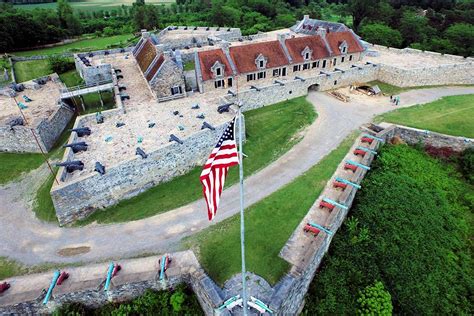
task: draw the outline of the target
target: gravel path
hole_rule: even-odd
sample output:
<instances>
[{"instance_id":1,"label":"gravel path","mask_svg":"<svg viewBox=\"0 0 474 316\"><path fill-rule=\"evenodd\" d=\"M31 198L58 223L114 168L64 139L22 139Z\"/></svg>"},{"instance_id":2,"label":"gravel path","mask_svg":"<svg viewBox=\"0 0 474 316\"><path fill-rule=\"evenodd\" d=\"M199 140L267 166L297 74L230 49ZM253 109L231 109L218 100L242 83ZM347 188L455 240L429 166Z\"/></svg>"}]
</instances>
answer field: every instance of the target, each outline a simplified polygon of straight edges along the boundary
<instances>
[{"instance_id":1,"label":"gravel path","mask_svg":"<svg viewBox=\"0 0 474 316\"><path fill-rule=\"evenodd\" d=\"M46 262L83 262L135 256L144 253L155 253L176 250L181 239L209 226L203 201L200 200L177 209L145 219L121 224L95 225L79 228L60 228L53 224L42 222L35 218L31 208L31 201L24 201L33 196L36 186L31 184L31 179L43 179L45 170L41 167L19 181L0 188L0 256L6 256L27 264L38 264ZM342 140L362 124L370 122L373 116L393 109L386 98L367 98L365 102L361 102L360 98L349 103L343 103L324 93L312 93L307 97L314 105L319 115L318 119L305 130L303 139L288 152L270 165L245 180L245 202L247 206L264 198L306 171L339 145ZM403 106L430 102L443 96L474 93L474 87L447 87L411 91L400 94ZM225 191L216 220L220 221L238 212L239 201L238 188L236 184ZM70 257L63 257L58 254L58 250L75 247L91 247L89 252Z\"/></svg>"}]
</instances>

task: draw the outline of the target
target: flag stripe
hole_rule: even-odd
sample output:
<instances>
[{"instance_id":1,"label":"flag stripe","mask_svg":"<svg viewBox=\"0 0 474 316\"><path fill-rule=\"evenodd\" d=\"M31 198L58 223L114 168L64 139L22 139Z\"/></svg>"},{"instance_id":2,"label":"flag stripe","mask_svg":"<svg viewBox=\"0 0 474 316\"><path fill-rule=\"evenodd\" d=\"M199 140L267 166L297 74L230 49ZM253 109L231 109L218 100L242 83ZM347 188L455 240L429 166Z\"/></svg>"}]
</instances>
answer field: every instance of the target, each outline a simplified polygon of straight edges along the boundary
<instances>
[{"instance_id":1,"label":"flag stripe","mask_svg":"<svg viewBox=\"0 0 474 316\"><path fill-rule=\"evenodd\" d=\"M203 193L206 203L208 211L208 217L210 221L215 217L220 200L221 195L225 184L225 180L228 173L229 167L233 166L239 163L237 148L234 135L234 131L235 117L229 124L220 138L205 164L201 173L200 178L203 188Z\"/></svg>"}]
</instances>

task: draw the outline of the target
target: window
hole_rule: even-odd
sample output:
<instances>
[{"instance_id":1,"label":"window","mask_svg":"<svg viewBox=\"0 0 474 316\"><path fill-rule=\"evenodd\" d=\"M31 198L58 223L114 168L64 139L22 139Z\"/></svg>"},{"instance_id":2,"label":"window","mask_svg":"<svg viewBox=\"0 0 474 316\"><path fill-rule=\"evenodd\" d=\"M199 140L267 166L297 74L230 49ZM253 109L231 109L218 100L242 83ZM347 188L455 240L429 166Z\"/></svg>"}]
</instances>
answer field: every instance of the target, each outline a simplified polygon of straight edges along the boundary
<instances>
[{"instance_id":1,"label":"window","mask_svg":"<svg viewBox=\"0 0 474 316\"><path fill-rule=\"evenodd\" d=\"M250 81L255 80L255 73L251 74L248 74L247 77L247 82Z\"/></svg>"},{"instance_id":2,"label":"window","mask_svg":"<svg viewBox=\"0 0 474 316\"><path fill-rule=\"evenodd\" d=\"M310 55L308 51L307 53L306 51L304 59L306 60L310 59Z\"/></svg>"},{"instance_id":3,"label":"window","mask_svg":"<svg viewBox=\"0 0 474 316\"><path fill-rule=\"evenodd\" d=\"M232 87L233 83L233 82L232 78L228 78L228 87Z\"/></svg>"},{"instance_id":4,"label":"window","mask_svg":"<svg viewBox=\"0 0 474 316\"><path fill-rule=\"evenodd\" d=\"M257 74L257 79L262 79L266 78L266 72L264 71L260 72Z\"/></svg>"},{"instance_id":5,"label":"window","mask_svg":"<svg viewBox=\"0 0 474 316\"><path fill-rule=\"evenodd\" d=\"M182 94L182 87L180 86L174 86L176 87L172 87L171 90L171 94L173 95L178 94Z\"/></svg>"},{"instance_id":6,"label":"window","mask_svg":"<svg viewBox=\"0 0 474 316\"><path fill-rule=\"evenodd\" d=\"M344 63L345 57L341 57L341 63Z\"/></svg>"},{"instance_id":7,"label":"window","mask_svg":"<svg viewBox=\"0 0 474 316\"><path fill-rule=\"evenodd\" d=\"M328 61L324 60L323 59L322 68L325 68L326 66L326 62Z\"/></svg>"},{"instance_id":8,"label":"window","mask_svg":"<svg viewBox=\"0 0 474 316\"><path fill-rule=\"evenodd\" d=\"M349 55L349 61L352 61L353 57L352 55Z\"/></svg>"},{"instance_id":9,"label":"window","mask_svg":"<svg viewBox=\"0 0 474 316\"><path fill-rule=\"evenodd\" d=\"M346 45L345 47L344 45L342 48L342 53L346 53L347 49Z\"/></svg>"},{"instance_id":10,"label":"window","mask_svg":"<svg viewBox=\"0 0 474 316\"><path fill-rule=\"evenodd\" d=\"M286 76L286 67L284 68L282 68L282 74L280 75L285 76Z\"/></svg>"},{"instance_id":11,"label":"window","mask_svg":"<svg viewBox=\"0 0 474 316\"><path fill-rule=\"evenodd\" d=\"M220 66L219 68L216 68L216 76L221 76L222 75Z\"/></svg>"},{"instance_id":12,"label":"window","mask_svg":"<svg viewBox=\"0 0 474 316\"><path fill-rule=\"evenodd\" d=\"M281 69L274 69L273 72L273 77L277 77L281 75Z\"/></svg>"},{"instance_id":13,"label":"window","mask_svg":"<svg viewBox=\"0 0 474 316\"><path fill-rule=\"evenodd\" d=\"M216 80L215 83L215 88L216 88L224 87L224 80L222 79L220 80Z\"/></svg>"},{"instance_id":14,"label":"window","mask_svg":"<svg viewBox=\"0 0 474 316\"><path fill-rule=\"evenodd\" d=\"M293 72L296 72L301 70L301 65L294 65L293 68Z\"/></svg>"},{"instance_id":15,"label":"window","mask_svg":"<svg viewBox=\"0 0 474 316\"><path fill-rule=\"evenodd\" d=\"M334 83L334 85L337 85L337 80L335 80Z\"/></svg>"},{"instance_id":16,"label":"window","mask_svg":"<svg viewBox=\"0 0 474 316\"><path fill-rule=\"evenodd\" d=\"M260 68L264 68L264 61L262 60L259 61L259 66Z\"/></svg>"},{"instance_id":17,"label":"window","mask_svg":"<svg viewBox=\"0 0 474 316\"><path fill-rule=\"evenodd\" d=\"M337 58L334 58L333 61L333 66L337 66L336 65Z\"/></svg>"},{"instance_id":18,"label":"window","mask_svg":"<svg viewBox=\"0 0 474 316\"><path fill-rule=\"evenodd\" d=\"M312 64L312 68L316 68L317 66L317 62L313 62Z\"/></svg>"},{"instance_id":19,"label":"window","mask_svg":"<svg viewBox=\"0 0 474 316\"><path fill-rule=\"evenodd\" d=\"M310 65L311 64L307 63L303 65L303 70L305 70L310 69Z\"/></svg>"}]
</instances>

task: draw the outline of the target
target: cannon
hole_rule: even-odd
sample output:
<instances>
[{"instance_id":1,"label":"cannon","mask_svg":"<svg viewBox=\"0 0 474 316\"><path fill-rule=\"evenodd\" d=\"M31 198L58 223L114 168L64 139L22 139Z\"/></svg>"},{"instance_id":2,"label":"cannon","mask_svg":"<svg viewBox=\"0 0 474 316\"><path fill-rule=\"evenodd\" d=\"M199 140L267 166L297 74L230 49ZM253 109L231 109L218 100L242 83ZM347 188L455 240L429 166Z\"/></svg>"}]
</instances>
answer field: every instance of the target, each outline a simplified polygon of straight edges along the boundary
<instances>
[{"instance_id":1,"label":"cannon","mask_svg":"<svg viewBox=\"0 0 474 316\"><path fill-rule=\"evenodd\" d=\"M12 131L14 126L24 126L24 120L20 117L16 117L18 118L14 118L9 121L8 121L7 125L9 126Z\"/></svg>"},{"instance_id":2,"label":"cannon","mask_svg":"<svg viewBox=\"0 0 474 316\"><path fill-rule=\"evenodd\" d=\"M23 84L19 84L13 83L10 86L10 88L14 90L16 92L21 92L25 90L25 88Z\"/></svg>"},{"instance_id":3,"label":"cannon","mask_svg":"<svg viewBox=\"0 0 474 316\"><path fill-rule=\"evenodd\" d=\"M168 269L171 262L172 261L169 255L163 255L162 258L159 259L158 263L160 267L160 280L164 280L166 270Z\"/></svg>"},{"instance_id":4,"label":"cannon","mask_svg":"<svg viewBox=\"0 0 474 316\"><path fill-rule=\"evenodd\" d=\"M174 112L173 110L173 115L176 115L174 116L179 115L179 111L175 110Z\"/></svg>"},{"instance_id":5,"label":"cannon","mask_svg":"<svg viewBox=\"0 0 474 316\"><path fill-rule=\"evenodd\" d=\"M69 278L69 273L68 273L64 271L62 272L61 272L58 279L57 280L56 285L58 285L58 286L62 284L65 280Z\"/></svg>"},{"instance_id":6,"label":"cannon","mask_svg":"<svg viewBox=\"0 0 474 316\"><path fill-rule=\"evenodd\" d=\"M56 166L61 167L65 167L67 173L71 173L77 170L82 171L84 167L84 163L81 161L68 161L61 163L57 163Z\"/></svg>"},{"instance_id":7,"label":"cannon","mask_svg":"<svg viewBox=\"0 0 474 316\"><path fill-rule=\"evenodd\" d=\"M4 282L0 284L0 293L2 293L9 289L10 288L10 284L6 282Z\"/></svg>"},{"instance_id":8,"label":"cannon","mask_svg":"<svg viewBox=\"0 0 474 316\"><path fill-rule=\"evenodd\" d=\"M261 91L261 89L253 85L251 85L250 89L256 90L257 92Z\"/></svg>"},{"instance_id":9,"label":"cannon","mask_svg":"<svg viewBox=\"0 0 474 316\"><path fill-rule=\"evenodd\" d=\"M200 108L199 104L196 104L192 106L191 109L199 109Z\"/></svg>"},{"instance_id":10,"label":"cannon","mask_svg":"<svg viewBox=\"0 0 474 316\"><path fill-rule=\"evenodd\" d=\"M67 144L62 147L64 148L68 148L68 147L72 149L73 153L77 153L83 151L87 151L88 147L88 145L84 142L77 142L75 143Z\"/></svg>"},{"instance_id":11,"label":"cannon","mask_svg":"<svg viewBox=\"0 0 474 316\"><path fill-rule=\"evenodd\" d=\"M274 82L275 84L279 84L280 86L284 86L285 84L285 83L279 80L275 80Z\"/></svg>"},{"instance_id":12,"label":"cannon","mask_svg":"<svg viewBox=\"0 0 474 316\"><path fill-rule=\"evenodd\" d=\"M228 94L234 97L238 96L237 95L234 91L230 90L228 90L227 93Z\"/></svg>"},{"instance_id":13,"label":"cannon","mask_svg":"<svg viewBox=\"0 0 474 316\"><path fill-rule=\"evenodd\" d=\"M203 122L203 125L201 126L201 130L207 128L211 130L215 130L215 127L214 127L208 123L207 122Z\"/></svg>"},{"instance_id":14,"label":"cannon","mask_svg":"<svg viewBox=\"0 0 474 316\"><path fill-rule=\"evenodd\" d=\"M116 74L122 73L122 70L117 68L117 69L114 70Z\"/></svg>"},{"instance_id":15,"label":"cannon","mask_svg":"<svg viewBox=\"0 0 474 316\"><path fill-rule=\"evenodd\" d=\"M95 167L94 171L98 172L99 174L104 175L105 173L105 166L100 163L101 162L97 162L95 163Z\"/></svg>"},{"instance_id":16,"label":"cannon","mask_svg":"<svg viewBox=\"0 0 474 316\"><path fill-rule=\"evenodd\" d=\"M204 119L205 117L206 116L202 113L201 113L195 117L199 119Z\"/></svg>"},{"instance_id":17,"label":"cannon","mask_svg":"<svg viewBox=\"0 0 474 316\"><path fill-rule=\"evenodd\" d=\"M117 128L119 128L126 125L125 123L121 122L117 122L116 125Z\"/></svg>"},{"instance_id":18,"label":"cannon","mask_svg":"<svg viewBox=\"0 0 474 316\"><path fill-rule=\"evenodd\" d=\"M126 100L130 100L130 96L128 94L121 92L120 95L120 97L122 101Z\"/></svg>"},{"instance_id":19,"label":"cannon","mask_svg":"<svg viewBox=\"0 0 474 316\"><path fill-rule=\"evenodd\" d=\"M104 117L101 112L97 112L95 116L96 118L96 123L98 124L102 124L104 121Z\"/></svg>"},{"instance_id":20,"label":"cannon","mask_svg":"<svg viewBox=\"0 0 474 316\"><path fill-rule=\"evenodd\" d=\"M136 148L136 153L134 154L139 155L144 159L147 158L147 154L144 151L144 150L139 147Z\"/></svg>"},{"instance_id":21,"label":"cannon","mask_svg":"<svg viewBox=\"0 0 474 316\"><path fill-rule=\"evenodd\" d=\"M122 74L119 74L115 77L117 77L117 80L122 79L124 78Z\"/></svg>"},{"instance_id":22,"label":"cannon","mask_svg":"<svg viewBox=\"0 0 474 316\"><path fill-rule=\"evenodd\" d=\"M122 84L117 86L119 87L118 88L119 92L126 90L127 90L127 86Z\"/></svg>"},{"instance_id":23,"label":"cannon","mask_svg":"<svg viewBox=\"0 0 474 316\"><path fill-rule=\"evenodd\" d=\"M68 131L75 132L76 132L78 137L89 136L91 133L91 129L88 127L84 127L80 128L71 129Z\"/></svg>"},{"instance_id":24,"label":"cannon","mask_svg":"<svg viewBox=\"0 0 474 316\"><path fill-rule=\"evenodd\" d=\"M169 139L169 143L170 142L174 141L180 144L183 144L183 141L178 138L178 137L173 134L171 134Z\"/></svg>"},{"instance_id":25,"label":"cannon","mask_svg":"<svg viewBox=\"0 0 474 316\"><path fill-rule=\"evenodd\" d=\"M27 96L25 95L22 96L25 102L32 102L33 100Z\"/></svg>"},{"instance_id":26,"label":"cannon","mask_svg":"<svg viewBox=\"0 0 474 316\"><path fill-rule=\"evenodd\" d=\"M148 124L148 128L153 128L156 124L157 123L151 122Z\"/></svg>"},{"instance_id":27,"label":"cannon","mask_svg":"<svg viewBox=\"0 0 474 316\"><path fill-rule=\"evenodd\" d=\"M230 107L232 104L233 103L229 103L227 104L226 104L218 106L217 111L217 112L221 114L225 112L229 112Z\"/></svg>"}]
</instances>

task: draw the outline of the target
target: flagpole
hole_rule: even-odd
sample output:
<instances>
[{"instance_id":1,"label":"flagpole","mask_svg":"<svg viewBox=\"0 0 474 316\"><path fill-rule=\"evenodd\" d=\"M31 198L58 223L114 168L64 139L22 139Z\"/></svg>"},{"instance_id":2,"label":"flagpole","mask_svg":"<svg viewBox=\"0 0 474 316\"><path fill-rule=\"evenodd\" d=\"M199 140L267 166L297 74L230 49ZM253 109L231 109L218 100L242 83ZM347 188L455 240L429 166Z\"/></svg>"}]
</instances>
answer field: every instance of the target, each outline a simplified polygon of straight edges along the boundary
<instances>
[{"instance_id":1,"label":"flagpole","mask_svg":"<svg viewBox=\"0 0 474 316\"><path fill-rule=\"evenodd\" d=\"M243 171L243 152L242 141L243 137L242 128L242 118L241 107L242 105L239 101L238 106L238 111L239 133L239 165L240 187L240 200L241 234L241 248L242 270L242 294L244 315L247 315L247 298L246 277L245 254L245 236L244 213L244 209L243 178L244 180Z\"/></svg>"}]
</instances>

